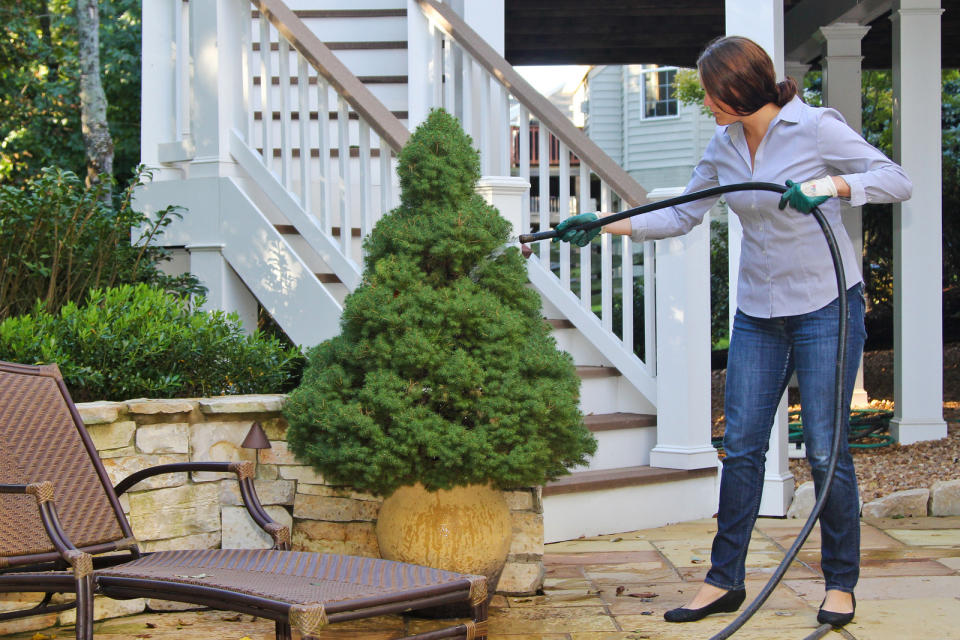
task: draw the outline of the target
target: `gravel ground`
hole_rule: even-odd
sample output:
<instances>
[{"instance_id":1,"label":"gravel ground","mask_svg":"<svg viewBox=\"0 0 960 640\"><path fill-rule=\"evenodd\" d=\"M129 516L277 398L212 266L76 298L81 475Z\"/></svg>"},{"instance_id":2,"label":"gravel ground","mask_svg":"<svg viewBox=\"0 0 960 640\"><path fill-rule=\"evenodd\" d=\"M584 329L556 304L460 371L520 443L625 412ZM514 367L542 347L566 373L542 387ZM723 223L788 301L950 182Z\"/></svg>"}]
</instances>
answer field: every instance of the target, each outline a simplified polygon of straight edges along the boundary
<instances>
[{"instance_id":1,"label":"gravel ground","mask_svg":"<svg viewBox=\"0 0 960 640\"><path fill-rule=\"evenodd\" d=\"M948 435L946 439L901 446L897 444L873 449L854 449L853 453L862 499L867 502L900 490L930 487L935 481L960 479L960 343L946 345L944 351L944 418L948 423ZM893 361L892 350L867 352L864 357L864 383L874 408L893 410ZM724 426L722 411L725 370L713 371L713 436L722 435ZM811 479L805 460L791 460L790 468L798 485Z\"/></svg>"}]
</instances>

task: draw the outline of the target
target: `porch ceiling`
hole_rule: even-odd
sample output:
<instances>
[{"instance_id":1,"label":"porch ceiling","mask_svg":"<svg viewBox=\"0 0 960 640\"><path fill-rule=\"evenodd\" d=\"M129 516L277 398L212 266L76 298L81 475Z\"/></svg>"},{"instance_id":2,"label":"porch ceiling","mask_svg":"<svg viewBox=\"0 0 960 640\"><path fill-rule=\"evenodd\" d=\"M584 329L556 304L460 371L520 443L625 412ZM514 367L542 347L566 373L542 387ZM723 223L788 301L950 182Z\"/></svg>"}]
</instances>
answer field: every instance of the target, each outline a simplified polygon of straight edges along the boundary
<instances>
[{"instance_id":1,"label":"porch ceiling","mask_svg":"<svg viewBox=\"0 0 960 640\"><path fill-rule=\"evenodd\" d=\"M580 64L627 64L646 63L693 66L704 44L724 31L724 3L720 0L514 0L505 0L505 56L512 65ZM863 42L864 68L891 68L891 26L888 0L784 0L788 53L817 65L819 54L811 44L809 31L807 14L813 11L830 13L832 19L854 20L866 18L871 28ZM960 7L954 9L955 2L945 2L946 8L942 18L942 67L960 68L960 48L948 45L960 39Z\"/></svg>"}]
</instances>

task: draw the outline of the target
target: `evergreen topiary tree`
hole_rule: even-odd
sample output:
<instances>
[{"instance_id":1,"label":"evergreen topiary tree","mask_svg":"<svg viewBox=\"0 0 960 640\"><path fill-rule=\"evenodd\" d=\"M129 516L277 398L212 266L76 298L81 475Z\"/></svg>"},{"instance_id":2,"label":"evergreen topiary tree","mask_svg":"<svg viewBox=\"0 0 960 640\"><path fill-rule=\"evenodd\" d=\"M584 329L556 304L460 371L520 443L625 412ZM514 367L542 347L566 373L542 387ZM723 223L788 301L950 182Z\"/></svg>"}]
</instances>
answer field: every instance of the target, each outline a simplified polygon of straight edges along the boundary
<instances>
[{"instance_id":1,"label":"evergreen topiary tree","mask_svg":"<svg viewBox=\"0 0 960 640\"><path fill-rule=\"evenodd\" d=\"M400 206L380 220L366 242L364 281L346 300L341 322L341 334L311 349L301 385L291 394L284 411L289 423L288 442L298 458L313 465L328 481L383 495L419 481L428 491L478 483L501 487L536 486L567 472L565 468L582 463L597 447L578 410L579 381L569 355L558 350L540 313L540 297L528 287L523 259L516 248L493 255L507 240L511 226L473 190L479 175L479 157L457 121L443 110L434 110L400 153L398 170L402 192Z\"/></svg>"}]
</instances>

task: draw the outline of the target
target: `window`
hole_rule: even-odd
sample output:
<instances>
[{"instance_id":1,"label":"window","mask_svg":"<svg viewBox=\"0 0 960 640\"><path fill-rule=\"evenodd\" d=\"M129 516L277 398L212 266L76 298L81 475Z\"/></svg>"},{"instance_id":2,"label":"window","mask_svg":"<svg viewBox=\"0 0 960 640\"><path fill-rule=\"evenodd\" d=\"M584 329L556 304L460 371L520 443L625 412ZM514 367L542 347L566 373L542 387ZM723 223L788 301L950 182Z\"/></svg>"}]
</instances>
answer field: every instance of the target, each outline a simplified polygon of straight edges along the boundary
<instances>
[{"instance_id":1,"label":"window","mask_svg":"<svg viewBox=\"0 0 960 640\"><path fill-rule=\"evenodd\" d=\"M644 119L668 116L676 116L678 112L678 103L675 93L674 83L676 75L676 68L660 68L643 71L642 91L643 95L642 102L642 115Z\"/></svg>"}]
</instances>

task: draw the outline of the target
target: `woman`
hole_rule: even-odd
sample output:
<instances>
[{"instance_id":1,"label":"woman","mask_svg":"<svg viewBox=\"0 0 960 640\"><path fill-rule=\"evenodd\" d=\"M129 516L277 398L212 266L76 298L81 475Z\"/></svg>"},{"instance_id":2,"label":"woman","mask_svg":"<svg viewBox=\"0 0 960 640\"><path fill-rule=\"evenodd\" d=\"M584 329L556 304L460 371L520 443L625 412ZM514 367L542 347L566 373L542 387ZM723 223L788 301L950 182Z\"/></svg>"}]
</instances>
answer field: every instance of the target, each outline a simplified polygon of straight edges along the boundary
<instances>
[{"instance_id":1,"label":"woman","mask_svg":"<svg viewBox=\"0 0 960 640\"><path fill-rule=\"evenodd\" d=\"M838 299L834 268L822 231L809 212L819 205L836 236L845 269L849 316L843 403L849 406L865 337L860 261L841 222L842 199L849 207L871 202L898 202L909 198L913 187L903 170L848 127L837 111L805 105L792 78L777 84L772 61L761 47L744 37L725 37L710 43L697 61L705 102L719 125L685 190L690 192L727 184L754 181L785 183L789 188L784 195L761 191L733 192L726 196L730 209L740 217L743 229L737 305L729 350L725 402L726 428L717 533L712 546L711 567L698 593L687 606L667 611L665 619L672 622L694 621L712 613L736 611L745 599L745 557L759 507L763 483L765 454L775 412L791 375L796 371L801 398L806 452L819 493L828 466L832 442ZM827 503L820 517L825 595L817 620L840 627L853 619L855 607L853 592L859 576L859 495L850 451L843 446ZM643 240L683 235L701 221L714 202L702 200L611 223L603 230ZM583 246L600 230L578 231L570 228L596 218L596 214L580 214L557 226L559 238Z\"/></svg>"}]
</instances>

